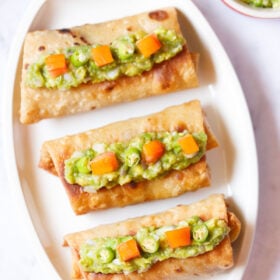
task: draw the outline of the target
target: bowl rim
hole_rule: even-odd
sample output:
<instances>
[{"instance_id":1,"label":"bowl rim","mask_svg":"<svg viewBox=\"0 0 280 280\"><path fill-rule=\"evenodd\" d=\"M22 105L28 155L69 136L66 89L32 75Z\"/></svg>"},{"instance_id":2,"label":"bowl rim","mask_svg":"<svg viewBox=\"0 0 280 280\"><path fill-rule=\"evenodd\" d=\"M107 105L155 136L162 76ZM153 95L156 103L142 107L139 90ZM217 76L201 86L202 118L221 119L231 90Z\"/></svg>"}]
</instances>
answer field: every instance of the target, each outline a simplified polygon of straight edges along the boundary
<instances>
[{"instance_id":1,"label":"bowl rim","mask_svg":"<svg viewBox=\"0 0 280 280\"><path fill-rule=\"evenodd\" d=\"M279 19L280 17L280 7L278 8L260 8L251 6L239 0L222 0L222 2L230 8L239 13L248 16L256 18L273 19Z\"/></svg>"}]
</instances>

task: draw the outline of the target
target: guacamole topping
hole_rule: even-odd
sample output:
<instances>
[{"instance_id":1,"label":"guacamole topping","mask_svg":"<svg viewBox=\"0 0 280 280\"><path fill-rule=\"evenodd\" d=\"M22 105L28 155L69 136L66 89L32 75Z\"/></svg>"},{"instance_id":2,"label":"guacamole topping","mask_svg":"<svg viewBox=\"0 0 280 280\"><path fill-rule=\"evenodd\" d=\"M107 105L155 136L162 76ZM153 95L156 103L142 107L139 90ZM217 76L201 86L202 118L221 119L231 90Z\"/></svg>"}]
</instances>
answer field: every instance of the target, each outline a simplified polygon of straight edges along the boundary
<instances>
[{"instance_id":1,"label":"guacamole topping","mask_svg":"<svg viewBox=\"0 0 280 280\"><path fill-rule=\"evenodd\" d=\"M252 6L262 8L279 8L280 6L280 0L241 0L244 2Z\"/></svg>"},{"instance_id":2,"label":"guacamole topping","mask_svg":"<svg viewBox=\"0 0 280 280\"><path fill-rule=\"evenodd\" d=\"M151 55L147 57L142 54L137 46L139 41L149 34L142 30L132 33L127 34L112 41L108 47L109 50L103 51L104 59L109 55L110 57L109 63L101 66L94 60L93 49L99 47L101 44L73 46L65 49L58 49L52 53L46 53L41 56L36 63L28 65L26 81L27 86L34 88L50 88L67 89L88 83L96 83L114 80L121 76L135 76L152 69L154 65L170 59L183 50L185 42L184 38L173 30L169 30L161 27L154 30L153 35L155 35L159 45ZM52 54L64 54L65 64L57 64L57 61L51 61L51 72L49 65L46 65L46 61ZM143 46L148 49L148 42Z\"/></svg>"},{"instance_id":3,"label":"guacamole topping","mask_svg":"<svg viewBox=\"0 0 280 280\"><path fill-rule=\"evenodd\" d=\"M100 273L106 274L113 273L130 273L136 271L140 273L148 270L154 263L172 258L183 259L196 256L213 250L225 237L229 233L230 229L224 220L214 218L204 221L196 215L175 225L159 227L144 227L139 229L135 235L131 235L114 237L108 237L91 239L81 246L80 251L80 264L83 270L87 272ZM189 245L177 246L174 248L169 245L168 237L168 233L173 233L180 229L189 230L190 235L185 237ZM138 249L138 254L126 261L123 260L119 249L121 245L129 240L136 241Z\"/></svg>"},{"instance_id":4,"label":"guacamole topping","mask_svg":"<svg viewBox=\"0 0 280 280\"><path fill-rule=\"evenodd\" d=\"M163 175L172 170L181 170L187 168L188 166L197 162L202 158L206 151L207 135L203 132L190 134L187 130L180 132L175 131L171 132L147 132L141 134L127 142L118 142L109 144L103 143L97 143L87 150L74 152L72 156L65 161L64 175L67 182L71 184L77 184L83 187L83 191L94 192L103 187L110 188L132 182L139 182L145 180L151 180ZM190 137L192 141L187 142L187 146L182 146L182 141ZM152 161L147 157L147 154L152 155Z\"/></svg>"}]
</instances>

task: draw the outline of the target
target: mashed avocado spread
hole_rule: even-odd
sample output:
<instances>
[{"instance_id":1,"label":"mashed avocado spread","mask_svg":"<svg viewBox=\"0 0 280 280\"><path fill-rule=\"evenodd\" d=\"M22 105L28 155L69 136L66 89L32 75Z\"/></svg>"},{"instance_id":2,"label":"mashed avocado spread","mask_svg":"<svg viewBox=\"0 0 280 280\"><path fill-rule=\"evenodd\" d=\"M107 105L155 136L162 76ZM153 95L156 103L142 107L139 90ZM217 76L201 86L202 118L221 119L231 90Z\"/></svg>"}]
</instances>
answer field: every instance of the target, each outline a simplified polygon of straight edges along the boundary
<instances>
[{"instance_id":1,"label":"mashed avocado spread","mask_svg":"<svg viewBox=\"0 0 280 280\"><path fill-rule=\"evenodd\" d=\"M87 192L94 192L103 187L110 188L119 185L123 185L127 183L154 179L172 170L181 170L187 168L188 166L197 162L202 158L206 151L207 135L203 132L190 134L187 130L180 132L175 131L171 132L149 132L143 133L133 138L128 143L120 142L108 144L104 143L97 143L87 150L74 152L72 156L65 161L64 175L67 182L71 184L77 184L83 187L83 190ZM196 145L197 149L187 154L183 149L180 140L189 137L193 139L193 143L187 145ZM144 157L146 150L156 158L152 161L147 162ZM101 158L101 160L98 164L99 169L97 170L95 161Z\"/></svg>"},{"instance_id":2,"label":"mashed avocado spread","mask_svg":"<svg viewBox=\"0 0 280 280\"><path fill-rule=\"evenodd\" d=\"M241 0L244 2L255 7L264 8L276 8L280 7L280 0Z\"/></svg>"},{"instance_id":3,"label":"mashed avocado spread","mask_svg":"<svg viewBox=\"0 0 280 280\"><path fill-rule=\"evenodd\" d=\"M220 219L211 219L204 221L196 216L190 218L179 222L177 225L165 226L157 228L153 227L141 227L135 235L112 237L108 237L91 239L81 246L80 253L80 264L85 272L101 273L105 274L114 273L130 273L136 271L140 273L149 269L154 263L171 258L183 259L200 255L212 250L223 240L230 230L225 221ZM169 240L170 233L180 229L189 230L188 245L172 247ZM139 251L136 257L132 257L130 260L124 261L121 254L122 253L119 249L122 244L129 240L134 240Z\"/></svg>"},{"instance_id":4,"label":"mashed avocado spread","mask_svg":"<svg viewBox=\"0 0 280 280\"><path fill-rule=\"evenodd\" d=\"M87 83L96 83L114 80L121 76L135 76L141 74L142 72L151 70L154 65L170 59L183 50L185 42L184 38L172 30L165 29L160 27L153 31L160 43L161 47L151 55L147 57L140 52L137 46L137 42L149 34L144 31L139 31L125 35L112 41L109 47L113 58L111 62L102 66L98 66L92 56L92 49L100 46L99 44L74 46L64 49L59 49L53 52L52 54L62 54L65 61L65 70L58 74L53 75L46 64L46 60L51 54L47 53L41 56L36 63L28 65L26 81L27 86L34 88L50 88L67 89ZM57 63L56 65L52 62L54 67L59 67L55 70L62 70Z\"/></svg>"}]
</instances>

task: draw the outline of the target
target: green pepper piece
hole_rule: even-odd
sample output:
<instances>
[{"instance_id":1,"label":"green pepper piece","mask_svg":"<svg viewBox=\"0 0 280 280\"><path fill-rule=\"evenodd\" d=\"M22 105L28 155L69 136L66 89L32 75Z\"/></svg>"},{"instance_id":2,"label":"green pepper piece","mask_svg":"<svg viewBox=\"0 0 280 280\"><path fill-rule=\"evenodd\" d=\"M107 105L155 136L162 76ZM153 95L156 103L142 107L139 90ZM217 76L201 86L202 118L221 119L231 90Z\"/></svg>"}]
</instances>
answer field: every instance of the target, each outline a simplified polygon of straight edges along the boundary
<instances>
[{"instance_id":1,"label":"green pepper piece","mask_svg":"<svg viewBox=\"0 0 280 280\"><path fill-rule=\"evenodd\" d=\"M159 247L159 239L156 238L151 235L145 237L139 241L140 246L143 251L149 253L154 253L158 251Z\"/></svg>"},{"instance_id":2,"label":"green pepper piece","mask_svg":"<svg viewBox=\"0 0 280 280\"><path fill-rule=\"evenodd\" d=\"M110 263L115 257L115 253L113 249L109 247L103 247L98 250L96 254L96 260L101 263L103 264Z\"/></svg>"},{"instance_id":3,"label":"green pepper piece","mask_svg":"<svg viewBox=\"0 0 280 280\"><path fill-rule=\"evenodd\" d=\"M194 240L200 243L204 242L207 239L209 231L208 230L207 226L203 223L204 224L199 224L194 226L192 229L192 236Z\"/></svg>"},{"instance_id":4,"label":"green pepper piece","mask_svg":"<svg viewBox=\"0 0 280 280\"><path fill-rule=\"evenodd\" d=\"M84 51L78 49L71 55L70 59L71 63L76 67L79 67L85 64L89 59L88 54Z\"/></svg>"},{"instance_id":5,"label":"green pepper piece","mask_svg":"<svg viewBox=\"0 0 280 280\"><path fill-rule=\"evenodd\" d=\"M133 36L127 35L128 36L124 36L117 39L112 42L111 47L115 55L122 61L124 61L129 59L133 57L135 50L135 44Z\"/></svg>"}]
</instances>

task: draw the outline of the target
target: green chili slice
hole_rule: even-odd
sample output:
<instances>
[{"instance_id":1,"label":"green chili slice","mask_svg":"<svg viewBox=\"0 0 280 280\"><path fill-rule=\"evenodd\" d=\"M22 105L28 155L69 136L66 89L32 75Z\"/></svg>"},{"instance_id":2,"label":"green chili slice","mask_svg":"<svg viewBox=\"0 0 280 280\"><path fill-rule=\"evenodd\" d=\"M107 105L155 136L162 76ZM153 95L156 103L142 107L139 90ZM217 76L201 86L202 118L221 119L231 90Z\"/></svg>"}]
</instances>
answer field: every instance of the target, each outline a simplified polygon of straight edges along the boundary
<instances>
[{"instance_id":1,"label":"green chili slice","mask_svg":"<svg viewBox=\"0 0 280 280\"><path fill-rule=\"evenodd\" d=\"M207 227L204 223L202 224L198 224L193 227L192 232L192 236L195 241L199 242L203 242L207 239L209 232Z\"/></svg>"}]
</instances>

